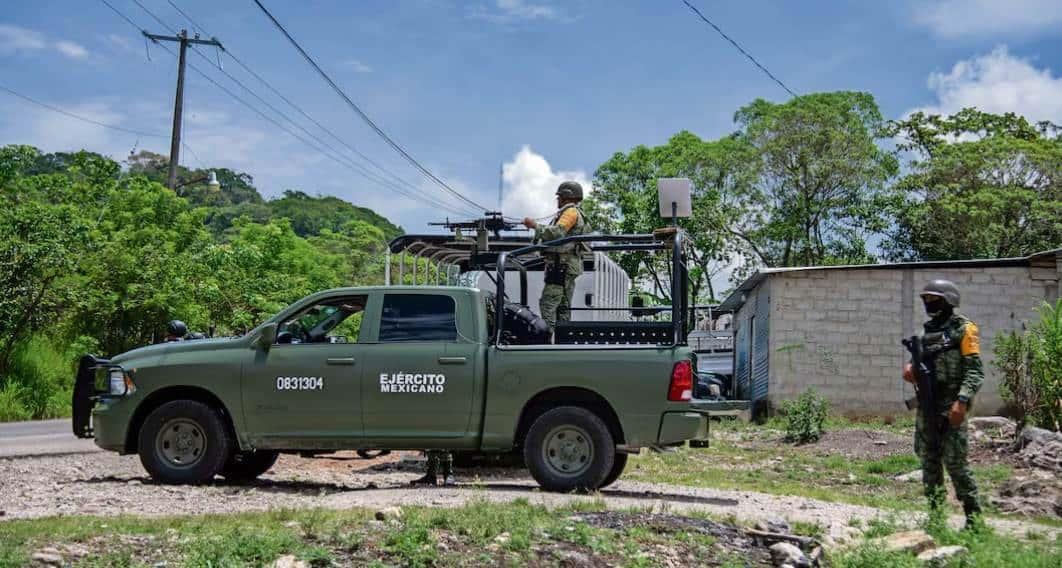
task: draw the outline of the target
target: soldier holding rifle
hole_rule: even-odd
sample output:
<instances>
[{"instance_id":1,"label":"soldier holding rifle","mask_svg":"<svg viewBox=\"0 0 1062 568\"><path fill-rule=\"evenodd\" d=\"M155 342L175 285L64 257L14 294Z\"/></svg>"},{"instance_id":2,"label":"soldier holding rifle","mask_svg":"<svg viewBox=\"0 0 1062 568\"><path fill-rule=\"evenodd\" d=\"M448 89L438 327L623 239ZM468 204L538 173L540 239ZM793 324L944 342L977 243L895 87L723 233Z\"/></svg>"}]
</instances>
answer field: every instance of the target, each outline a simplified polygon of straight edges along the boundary
<instances>
[{"instance_id":1,"label":"soldier holding rifle","mask_svg":"<svg viewBox=\"0 0 1062 568\"><path fill-rule=\"evenodd\" d=\"M943 484L943 469L947 470L966 515L966 527L971 528L980 522L981 511L976 484L968 463L968 442L966 416L984 379L977 324L958 312L960 294L955 284L947 280L933 280L926 285L920 294L929 320L924 325L924 334L903 341L913 358L904 368L904 379L916 386L918 410L915 435L915 452L921 458L924 489L932 510L944 506L946 495Z\"/></svg>"}]
</instances>

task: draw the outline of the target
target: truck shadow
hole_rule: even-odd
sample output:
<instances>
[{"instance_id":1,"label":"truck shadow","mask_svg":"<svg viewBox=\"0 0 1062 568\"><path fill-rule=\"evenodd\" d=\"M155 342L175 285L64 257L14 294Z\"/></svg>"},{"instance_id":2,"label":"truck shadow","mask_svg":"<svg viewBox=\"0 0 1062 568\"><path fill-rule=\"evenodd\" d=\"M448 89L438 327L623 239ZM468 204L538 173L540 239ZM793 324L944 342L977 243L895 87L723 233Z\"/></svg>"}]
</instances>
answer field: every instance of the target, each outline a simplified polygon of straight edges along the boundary
<instances>
[{"instance_id":1,"label":"truck shadow","mask_svg":"<svg viewBox=\"0 0 1062 568\"><path fill-rule=\"evenodd\" d=\"M336 494L369 493L387 491L429 491L469 493L487 491L514 493L539 494L543 493L537 485L511 482L507 480L464 482L456 486L427 488L406 483L372 483L349 484L298 480L259 479L248 483L231 483L219 478L198 487L226 488L235 493L252 490L265 493L292 494L304 494L308 496L326 496ZM642 501L655 500L679 503L710 505L722 507L735 507L740 503L735 499L692 495L680 492L658 491L635 491L612 487L599 491L601 497ZM69 483L155 485L163 487L146 476L119 477L115 476L97 476L73 481ZM597 494L583 494L589 498Z\"/></svg>"}]
</instances>

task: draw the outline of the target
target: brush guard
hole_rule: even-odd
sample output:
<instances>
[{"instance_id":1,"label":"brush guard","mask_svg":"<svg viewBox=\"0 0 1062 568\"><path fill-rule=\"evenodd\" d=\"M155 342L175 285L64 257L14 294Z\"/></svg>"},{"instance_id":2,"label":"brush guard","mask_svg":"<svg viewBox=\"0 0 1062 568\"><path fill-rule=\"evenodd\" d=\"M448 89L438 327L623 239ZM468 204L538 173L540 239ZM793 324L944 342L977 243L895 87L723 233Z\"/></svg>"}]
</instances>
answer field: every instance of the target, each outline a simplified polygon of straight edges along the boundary
<instances>
[{"instance_id":1,"label":"brush guard","mask_svg":"<svg viewBox=\"0 0 1062 568\"><path fill-rule=\"evenodd\" d=\"M91 422L91 413L97 401L101 398L109 395L109 389L100 389L97 385L98 369L121 369L120 365L112 364L109 360L86 354L79 361L72 399L72 426L74 435L80 438L92 438L94 434ZM106 380L103 386L107 386Z\"/></svg>"}]
</instances>

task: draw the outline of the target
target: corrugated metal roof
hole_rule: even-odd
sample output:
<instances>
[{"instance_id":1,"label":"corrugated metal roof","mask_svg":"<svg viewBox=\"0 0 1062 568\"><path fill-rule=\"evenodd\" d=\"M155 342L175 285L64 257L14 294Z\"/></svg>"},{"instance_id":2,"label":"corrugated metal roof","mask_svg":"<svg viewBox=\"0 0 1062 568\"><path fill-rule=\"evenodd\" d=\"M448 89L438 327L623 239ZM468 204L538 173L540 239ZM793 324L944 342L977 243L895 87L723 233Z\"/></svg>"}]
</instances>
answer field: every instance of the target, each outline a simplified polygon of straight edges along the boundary
<instances>
[{"instance_id":1,"label":"corrugated metal roof","mask_svg":"<svg viewBox=\"0 0 1062 568\"><path fill-rule=\"evenodd\" d=\"M743 305L745 293L757 287L764 279L773 274L806 271L907 269L962 268L1021 266L1029 266L1037 261L1042 261L1052 257L1062 257L1062 247L1032 254L1025 257L1014 257L1010 258L909 262L853 265L798 267L767 268L757 271L743 282L719 305L719 309L735 312Z\"/></svg>"}]
</instances>

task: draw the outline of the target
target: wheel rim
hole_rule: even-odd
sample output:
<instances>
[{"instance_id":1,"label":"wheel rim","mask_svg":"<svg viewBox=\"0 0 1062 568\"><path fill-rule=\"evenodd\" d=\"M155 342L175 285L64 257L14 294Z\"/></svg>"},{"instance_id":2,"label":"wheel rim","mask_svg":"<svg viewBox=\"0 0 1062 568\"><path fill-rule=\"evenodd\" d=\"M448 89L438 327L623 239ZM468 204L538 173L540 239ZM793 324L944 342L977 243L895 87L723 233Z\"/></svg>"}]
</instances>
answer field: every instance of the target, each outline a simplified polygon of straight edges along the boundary
<instances>
[{"instance_id":1,"label":"wheel rim","mask_svg":"<svg viewBox=\"0 0 1062 568\"><path fill-rule=\"evenodd\" d=\"M161 457L173 468L190 468L197 464L204 456L207 445L205 433L202 427L195 421L184 418L177 418L166 421L156 437L156 452Z\"/></svg>"},{"instance_id":2,"label":"wheel rim","mask_svg":"<svg viewBox=\"0 0 1062 568\"><path fill-rule=\"evenodd\" d=\"M566 477L573 477L581 475L590 467L594 457L594 449L589 434L582 428L572 425L562 425L553 429L546 435L543 447L543 455L544 461L555 474Z\"/></svg>"}]
</instances>

